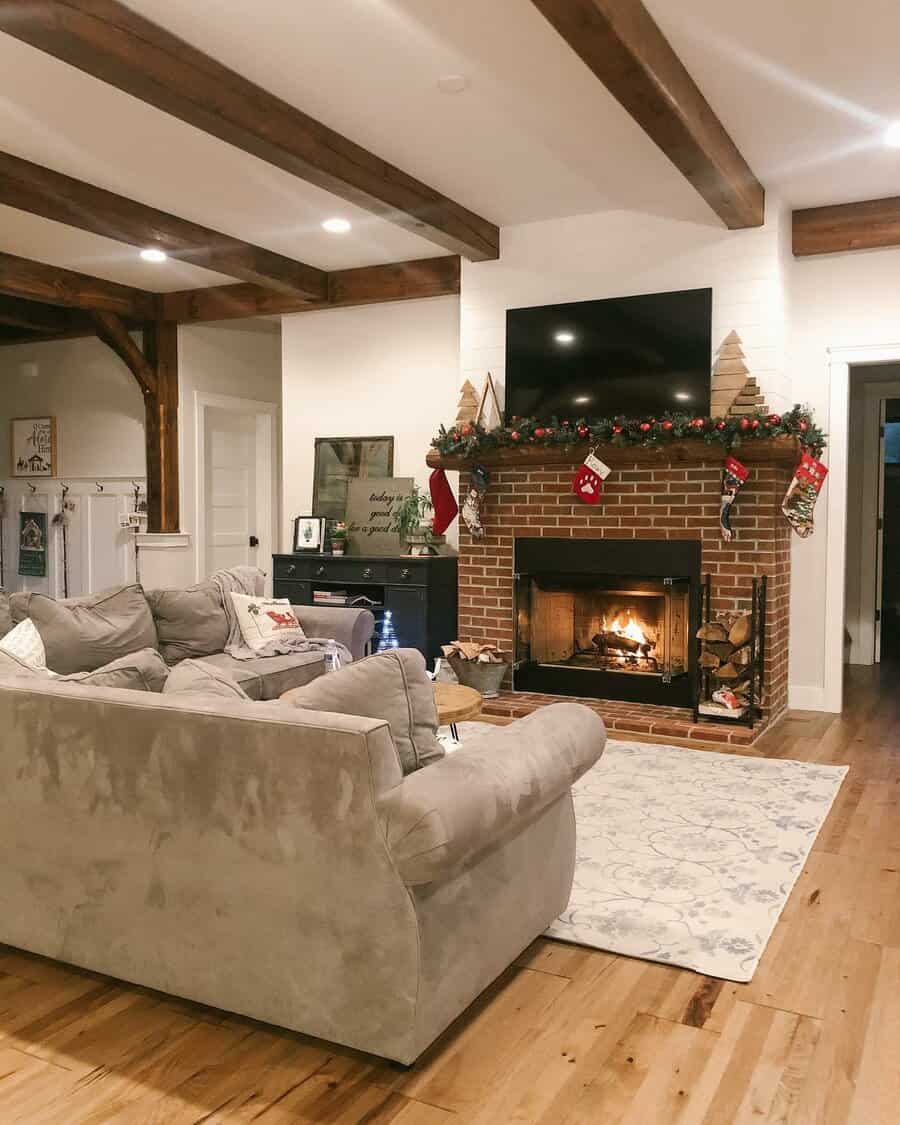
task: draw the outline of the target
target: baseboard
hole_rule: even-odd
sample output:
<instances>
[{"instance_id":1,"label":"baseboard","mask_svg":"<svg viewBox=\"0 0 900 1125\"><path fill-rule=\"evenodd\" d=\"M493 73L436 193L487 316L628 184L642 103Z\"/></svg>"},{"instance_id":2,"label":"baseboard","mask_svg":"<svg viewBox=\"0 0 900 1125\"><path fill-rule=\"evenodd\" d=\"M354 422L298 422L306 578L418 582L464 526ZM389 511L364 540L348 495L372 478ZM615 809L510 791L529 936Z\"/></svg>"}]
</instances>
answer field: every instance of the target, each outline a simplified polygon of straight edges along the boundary
<instances>
[{"instance_id":1,"label":"baseboard","mask_svg":"<svg viewBox=\"0 0 900 1125\"><path fill-rule=\"evenodd\" d=\"M810 685L795 685L789 684L788 692L789 708L793 710L820 711L824 712L830 710L825 705L825 693L822 687Z\"/></svg>"}]
</instances>

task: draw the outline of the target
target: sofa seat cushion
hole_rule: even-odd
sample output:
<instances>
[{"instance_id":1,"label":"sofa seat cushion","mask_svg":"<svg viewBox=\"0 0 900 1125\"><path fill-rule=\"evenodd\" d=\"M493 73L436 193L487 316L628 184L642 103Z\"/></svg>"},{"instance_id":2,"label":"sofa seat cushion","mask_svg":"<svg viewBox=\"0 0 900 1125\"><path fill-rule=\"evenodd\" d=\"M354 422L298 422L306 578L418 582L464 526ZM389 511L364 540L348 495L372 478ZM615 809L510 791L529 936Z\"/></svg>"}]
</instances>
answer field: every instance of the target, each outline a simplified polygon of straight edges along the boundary
<instances>
[{"instance_id":1,"label":"sofa seat cushion","mask_svg":"<svg viewBox=\"0 0 900 1125\"><path fill-rule=\"evenodd\" d=\"M119 658L100 668L90 672L83 672L57 677L57 682L75 683L88 687L101 687L158 693L162 692L170 671L155 648L147 648Z\"/></svg>"},{"instance_id":2,"label":"sofa seat cushion","mask_svg":"<svg viewBox=\"0 0 900 1125\"><path fill-rule=\"evenodd\" d=\"M167 695L190 696L193 701L212 702L216 700L223 700L230 703L249 701L250 698L239 682L226 671L200 659L191 659L180 662L172 671L166 681L163 692Z\"/></svg>"},{"instance_id":3,"label":"sofa seat cushion","mask_svg":"<svg viewBox=\"0 0 900 1125\"><path fill-rule=\"evenodd\" d=\"M228 639L229 630L227 618L219 590L213 583L207 581L185 589L163 589L146 591L146 597L151 609L158 635L159 650L166 663L171 666L182 660L202 657L223 651Z\"/></svg>"},{"instance_id":4,"label":"sofa seat cushion","mask_svg":"<svg viewBox=\"0 0 900 1125\"><path fill-rule=\"evenodd\" d=\"M47 666L56 673L65 674L96 670L113 661L144 649L158 647L157 633L149 605L139 584L134 584L96 595L77 604L64 605L45 595L34 593L14 593L10 599L12 618L17 623L30 617L42 638L46 652Z\"/></svg>"},{"instance_id":5,"label":"sofa seat cushion","mask_svg":"<svg viewBox=\"0 0 900 1125\"><path fill-rule=\"evenodd\" d=\"M197 659L196 663L205 664L226 673L242 687L251 700L275 700L288 691L306 685L324 673L325 661L323 652L312 651L278 656L237 660L223 652Z\"/></svg>"},{"instance_id":6,"label":"sofa seat cushion","mask_svg":"<svg viewBox=\"0 0 900 1125\"><path fill-rule=\"evenodd\" d=\"M371 656L324 676L308 686L292 691L287 702L304 709L382 719L388 721L404 776L443 757L444 751L436 737L438 721L432 681L427 676L423 655L414 649L395 649Z\"/></svg>"}]
</instances>

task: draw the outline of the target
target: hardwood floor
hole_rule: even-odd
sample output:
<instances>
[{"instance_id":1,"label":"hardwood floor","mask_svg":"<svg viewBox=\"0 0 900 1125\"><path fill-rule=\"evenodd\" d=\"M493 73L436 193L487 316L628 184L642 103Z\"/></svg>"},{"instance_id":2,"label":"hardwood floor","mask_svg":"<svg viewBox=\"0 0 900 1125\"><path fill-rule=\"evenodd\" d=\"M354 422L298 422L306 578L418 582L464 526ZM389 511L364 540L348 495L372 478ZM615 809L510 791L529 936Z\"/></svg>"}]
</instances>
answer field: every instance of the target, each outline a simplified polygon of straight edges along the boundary
<instances>
[{"instance_id":1,"label":"hardwood floor","mask_svg":"<svg viewBox=\"0 0 900 1125\"><path fill-rule=\"evenodd\" d=\"M765 755L851 765L851 770L751 984L738 986L680 970L544 940L537 941L414 1068L409 1069L0 947L0 1123L195 1125L200 1122L331 1123L595 1125L741 1125L750 1121L803 1125L893 1125L900 1120L900 702L897 668L852 669L847 708L841 717L795 713L762 740Z\"/></svg>"}]
</instances>

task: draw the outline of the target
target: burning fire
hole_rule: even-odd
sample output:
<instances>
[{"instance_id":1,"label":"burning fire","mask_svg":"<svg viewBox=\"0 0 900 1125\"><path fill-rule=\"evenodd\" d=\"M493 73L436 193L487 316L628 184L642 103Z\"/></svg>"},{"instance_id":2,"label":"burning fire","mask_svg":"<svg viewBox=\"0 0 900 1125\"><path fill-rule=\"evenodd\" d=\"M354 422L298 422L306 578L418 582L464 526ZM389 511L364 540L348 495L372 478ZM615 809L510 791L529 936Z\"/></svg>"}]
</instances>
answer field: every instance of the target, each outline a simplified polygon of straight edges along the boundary
<instances>
[{"instance_id":1,"label":"burning fire","mask_svg":"<svg viewBox=\"0 0 900 1125\"><path fill-rule=\"evenodd\" d=\"M602 630L623 636L642 645L651 644L641 626L630 614L623 611L608 621L604 616L602 623Z\"/></svg>"}]
</instances>

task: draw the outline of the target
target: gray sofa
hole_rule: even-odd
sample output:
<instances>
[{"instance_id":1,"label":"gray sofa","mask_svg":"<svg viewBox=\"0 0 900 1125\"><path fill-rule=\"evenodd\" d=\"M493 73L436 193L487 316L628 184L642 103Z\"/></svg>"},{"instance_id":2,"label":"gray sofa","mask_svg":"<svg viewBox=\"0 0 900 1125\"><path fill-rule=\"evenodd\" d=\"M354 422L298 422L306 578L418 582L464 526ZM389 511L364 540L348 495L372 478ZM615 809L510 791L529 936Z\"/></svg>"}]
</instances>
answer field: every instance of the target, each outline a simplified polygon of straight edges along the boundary
<instances>
[{"instance_id":1,"label":"gray sofa","mask_svg":"<svg viewBox=\"0 0 900 1125\"><path fill-rule=\"evenodd\" d=\"M575 832L571 785L603 753L604 725L593 712L577 704L557 703L507 727L487 727L461 750L404 776L390 727L384 720L306 710L287 703L227 702L0 675L0 942L410 1064L567 905L574 870Z\"/></svg>"},{"instance_id":2,"label":"gray sofa","mask_svg":"<svg viewBox=\"0 0 900 1125\"><path fill-rule=\"evenodd\" d=\"M170 668L189 657L209 664L238 682L252 700L274 700L288 690L302 686L324 673L325 656L318 650L239 661L223 651L228 635L227 620L218 589L209 581L184 590L145 590L137 583L86 597L58 601L40 594L16 593L7 596L0 590L0 636L27 617L33 620L46 646L48 667L61 674L84 675L112 661L147 648L156 650ZM366 609L297 606L291 608L307 636L332 638L345 646L356 660L364 656L374 631L374 616Z\"/></svg>"}]
</instances>

